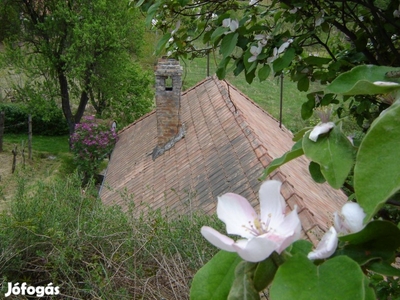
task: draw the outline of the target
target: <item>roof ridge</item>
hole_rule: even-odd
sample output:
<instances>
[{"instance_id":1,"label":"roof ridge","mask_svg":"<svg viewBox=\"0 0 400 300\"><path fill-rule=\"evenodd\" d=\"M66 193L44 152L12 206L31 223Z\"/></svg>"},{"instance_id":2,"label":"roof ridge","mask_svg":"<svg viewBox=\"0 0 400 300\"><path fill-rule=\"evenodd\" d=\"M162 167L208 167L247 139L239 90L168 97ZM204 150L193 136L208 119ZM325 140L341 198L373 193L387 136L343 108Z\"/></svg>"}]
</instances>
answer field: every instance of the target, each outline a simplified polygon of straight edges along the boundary
<instances>
[{"instance_id":1,"label":"roof ridge","mask_svg":"<svg viewBox=\"0 0 400 300\"><path fill-rule=\"evenodd\" d=\"M225 81L227 85L228 85L245 98L254 106L261 110L271 118L277 122L279 122L279 120L272 115L267 111L264 109L257 103L246 95L235 86L229 82L230 81L224 79L223 81ZM283 123L282 125L282 129L289 132L291 131L285 127Z\"/></svg>"},{"instance_id":2,"label":"roof ridge","mask_svg":"<svg viewBox=\"0 0 400 300\"><path fill-rule=\"evenodd\" d=\"M213 79L212 76L209 76L200 81L195 85L191 87L184 91L182 91L181 95L182 95L186 94L192 90L196 89L198 87L203 84L207 81L209 81Z\"/></svg>"},{"instance_id":3,"label":"roof ridge","mask_svg":"<svg viewBox=\"0 0 400 300\"><path fill-rule=\"evenodd\" d=\"M131 123L126 126L119 131L118 130L118 134L123 132L130 128L139 122L148 117L156 112L156 108L154 108L154 109L142 116L138 119ZM181 95L187 94L190 91L196 88L201 85L205 82L211 80L212 78L213 77L209 76L199 82L195 85L191 87L186 90L181 92Z\"/></svg>"},{"instance_id":4,"label":"roof ridge","mask_svg":"<svg viewBox=\"0 0 400 300\"><path fill-rule=\"evenodd\" d=\"M214 76L212 77L220 91L221 95L234 117L239 126L246 137L249 140L250 144L262 165L265 167L273 160L269 154L267 149L260 140L259 136L255 132L246 119L243 112L237 107L231 98L229 88L232 87L237 91L239 90L231 84L225 80L219 80ZM265 112L249 98L239 92L244 98L252 103L261 110ZM275 120L271 115L267 113L267 115ZM227 84L224 87L222 83Z\"/></svg>"}]
</instances>

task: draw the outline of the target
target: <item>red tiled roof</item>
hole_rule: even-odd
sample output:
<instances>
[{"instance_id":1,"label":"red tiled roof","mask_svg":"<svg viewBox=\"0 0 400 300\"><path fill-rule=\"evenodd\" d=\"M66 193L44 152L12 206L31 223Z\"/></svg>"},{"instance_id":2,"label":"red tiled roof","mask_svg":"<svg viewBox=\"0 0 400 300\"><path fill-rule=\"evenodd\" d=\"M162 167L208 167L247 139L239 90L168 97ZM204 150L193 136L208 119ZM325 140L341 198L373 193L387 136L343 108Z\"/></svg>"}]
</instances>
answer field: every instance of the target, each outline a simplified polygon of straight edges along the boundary
<instances>
[{"instance_id":1,"label":"red tiled roof","mask_svg":"<svg viewBox=\"0 0 400 300\"><path fill-rule=\"evenodd\" d=\"M166 209L172 213L183 214L192 211L202 211L208 214L215 213L217 196L227 192L233 192L243 196L257 206L258 189L261 183L258 179L264 169L272 159L279 157L292 147L292 134L284 128L280 128L276 120L228 82L209 77L183 93L181 97L181 119L186 131L185 136L170 149L153 161L152 152L157 143L157 128L155 111L151 112L119 132L119 140L112 154L100 196L105 204L118 204L128 211L128 203L131 199L135 206L134 211L143 211L148 207ZM291 210L297 205L304 232L314 243L330 225L332 212L339 210L347 198L340 190L335 190L326 184L317 184L311 178L308 172L308 161L303 156L284 165L269 177L283 181L282 194ZM131 196L124 198L123 194Z\"/></svg>"}]
</instances>

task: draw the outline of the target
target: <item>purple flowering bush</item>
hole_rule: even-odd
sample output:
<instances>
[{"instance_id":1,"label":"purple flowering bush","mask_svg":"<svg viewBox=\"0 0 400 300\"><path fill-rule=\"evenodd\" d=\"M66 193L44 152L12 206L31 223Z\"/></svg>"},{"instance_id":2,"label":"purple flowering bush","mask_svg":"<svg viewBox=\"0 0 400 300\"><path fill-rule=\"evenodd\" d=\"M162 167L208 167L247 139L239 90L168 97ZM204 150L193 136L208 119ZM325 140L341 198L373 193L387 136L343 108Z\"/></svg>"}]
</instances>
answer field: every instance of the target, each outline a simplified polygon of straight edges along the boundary
<instances>
[{"instance_id":1,"label":"purple flowering bush","mask_svg":"<svg viewBox=\"0 0 400 300\"><path fill-rule=\"evenodd\" d=\"M74 154L79 173L83 176L84 181L86 181L90 178L95 176L98 172L99 167L102 162L112 150L118 138L117 134L114 129L111 129L104 125L98 124L95 122L94 117L84 117L84 121L75 125L75 131L71 138L72 151Z\"/></svg>"}]
</instances>

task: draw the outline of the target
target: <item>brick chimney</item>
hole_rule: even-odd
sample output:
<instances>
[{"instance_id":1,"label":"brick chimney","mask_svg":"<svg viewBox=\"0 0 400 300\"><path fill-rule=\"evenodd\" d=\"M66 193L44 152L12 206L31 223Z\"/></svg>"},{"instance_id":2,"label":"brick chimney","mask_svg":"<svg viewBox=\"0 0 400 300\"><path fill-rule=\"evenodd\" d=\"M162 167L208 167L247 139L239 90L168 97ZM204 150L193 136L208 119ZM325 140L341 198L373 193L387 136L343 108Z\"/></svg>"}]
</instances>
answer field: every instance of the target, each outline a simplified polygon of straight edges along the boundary
<instances>
[{"instance_id":1,"label":"brick chimney","mask_svg":"<svg viewBox=\"0 0 400 300\"><path fill-rule=\"evenodd\" d=\"M157 145L153 152L153 161L155 159L169 149L184 136L184 127L181 122L180 109L182 78L182 68L177 60L173 59L163 58L159 60L155 70L156 88L156 106L157 128Z\"/></svg>"}]
</instances>

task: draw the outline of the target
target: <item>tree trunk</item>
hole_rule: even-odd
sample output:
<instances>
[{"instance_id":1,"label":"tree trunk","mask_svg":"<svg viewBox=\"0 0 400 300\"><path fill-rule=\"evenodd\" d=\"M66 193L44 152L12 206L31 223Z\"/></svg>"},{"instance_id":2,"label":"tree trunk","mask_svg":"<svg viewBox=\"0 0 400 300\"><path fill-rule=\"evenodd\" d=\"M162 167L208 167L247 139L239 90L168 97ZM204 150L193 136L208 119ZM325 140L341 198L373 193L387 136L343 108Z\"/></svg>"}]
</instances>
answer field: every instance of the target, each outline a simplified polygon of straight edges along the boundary
<instances>
[{"instance_id":1,"label":"tree trunk","mask_svg":"<svg viewBox=\"0 0 400 300\"><path fill-rule=\"evenodd\" d=\"M74 133L75 127L75 120L73 116L71 108L70 103L67 78L62 69L62 67L61 67L57 70L58 72L58 77L60 86L61 94L61 100L63 113L67 121L70 136Z\"/></svg>"},{"instance_id":2,"label":"tree trunk","mask_svg":"<svg viewBox=\"0 0 400 300\"><path fill-rule=\"evenodd\" d=\"M83 115L87 104L89 99L88 94L86 90L84 90L81 92L81 96L77 112L76 112L74 120L75 120L75 123L79 123Z\"/></svg>"}]
</instances>

